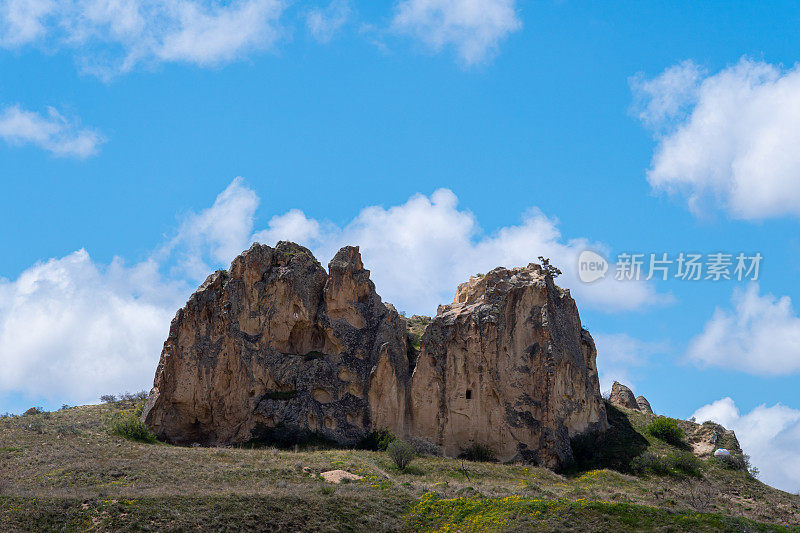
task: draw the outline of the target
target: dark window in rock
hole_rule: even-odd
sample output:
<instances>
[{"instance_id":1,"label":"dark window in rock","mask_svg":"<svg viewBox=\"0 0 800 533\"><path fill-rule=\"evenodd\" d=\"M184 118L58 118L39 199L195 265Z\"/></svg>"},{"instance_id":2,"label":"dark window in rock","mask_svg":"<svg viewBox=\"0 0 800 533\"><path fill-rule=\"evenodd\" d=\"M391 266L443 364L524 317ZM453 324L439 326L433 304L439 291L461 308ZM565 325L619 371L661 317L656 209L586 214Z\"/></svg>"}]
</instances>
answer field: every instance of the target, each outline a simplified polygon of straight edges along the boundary
<instances>
[{"instance_id":1,"label":"dark window in rock","mask_svg":"<svg viewBox=\"0 0 800 533\"><path fill-rule=\"evenodd\" d=\"M472 391L468 389L466 392L466 398L467 400L471 399L472 395Z\"/></svg>"}]
</instances>

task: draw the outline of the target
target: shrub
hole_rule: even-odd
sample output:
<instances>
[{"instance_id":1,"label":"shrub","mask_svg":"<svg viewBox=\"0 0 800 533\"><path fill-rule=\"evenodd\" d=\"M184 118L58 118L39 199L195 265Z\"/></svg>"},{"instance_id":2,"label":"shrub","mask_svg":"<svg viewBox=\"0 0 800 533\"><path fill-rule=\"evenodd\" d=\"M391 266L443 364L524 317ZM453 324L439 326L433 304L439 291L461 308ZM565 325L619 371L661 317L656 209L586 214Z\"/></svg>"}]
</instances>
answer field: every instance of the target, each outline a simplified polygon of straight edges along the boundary
<instances>
[{"instance_id":1,"label":"shrub","mask_svg":"<svg viewBox=\"0 0 800 533\"><path fill-rule=\"evenodd\" d=\"M666 417L658 417L647 426L647 431L653 436L676 446L681 446L685 445L683 432L678 425L677 420Z\"/></svg>"},{"instance_id":2,"label":"shrub","mask_svg":"<svg viewBox=\"0 0 800 533\"><path fill-rule=\"evenodd\" d=\"M374 430L363 438L362 438L357 447L361 449L376 451L386 451L388 447L393 441L397 440L395 435L388 428L381 428L383 429Z\"/></svg>"},{"instance_id":3,"label":"shrub","mask_svg":"<svg viewBox=\"0 0 800 533\"><path fill-rule=\"evenodd\" d=\"M42 414L46 411L41 407L31 407L22 414L25 415L37 415Z\"/></svg>"},{"instance_id":4,"label":"shrub","mask_svg":"<svg viewBox=\"0 0 800 533\"><path fill-rule=\"evenodd\" d=\"M712 460L726 468L733 470L740 470L748 472L751 476L756 477L759 475L759 469L751 465L750 458L747 454L734 453L727 456L714 456Z\"/></svg>"},{"instance_id":5,"label":"shrub","mask_svg":"<svg viewBox=\"0 0 800 533\"><path fill-rule=\"evenodd\" d=\"M665 456L661 456L648 451L636 457L631 461L630 466L631 470L638 475L653 474L651 475L680 477L687 476L692 476L697 477L701 475L700 469L701 463L691 452L673 452Z\"/></svg>"},{"instance_id":6,"label":"shrub","mask_svg":"<svg viewBox=\"0 0 800 533\"><path fill-rule=\"evenodd\" d=\"M417 437L411 437L409 442L417 454L423 456L442 456L443 454L441 448L425 438Z\"/></svg>"},{"instance_id":7,"label":"shrub","mask_svg":"<svg viewBox=\"0 0 800 533\"><path fill-rule=\"evenodd\" d=\"M405 470L414 458L415 454L413 447L409 444L400 440L393 440L388 446L386 450L387 453L391 458L400 470Z\"/></svg>"},{"instance_id":8,"label":"shrub","mask_svg":"<svg viewBox=\"0 0 800 533\"><path fill-rule=\"evenodd\" d=\"M126 392L119 396L119 400L133 404L135 404L137 401L146 400L148 395L147 391L139 391L134 393ZM112 395L111 398L117 398ZM110 401L115 401L114 399Z\"/></svg>"},{"instance_id":9,"label":"shrub","mask_svg":"<svg viewBox=\"0 0 800 533\"><path fill-rule=\"evenodd\" d=\"M666 456L667 463L671 469L681 474L697 477L701 476L700 468L701 464L698 458L690 452L672 452Z\"/></svg>"},{"instance_id":10,"label":"shrub","mask_svg":"<svg viewBox=\"0 0 800 533\"><path fill-rule=\"evenodd\" d=\"M462 452L458 457L472 461L491 462L496 461L496 457L491 448L486 445L476 443L471 446Z\"/></svg>"},{"instance_id":11,"label":"shrub","mask_svg":"<svg viewBox=\"0 0 800 533\"><path fill-rule=\"evenodd\" d=\"M155 443L157 438L150 429L139 417L132 415L126 415L128 416L118 417L112 420L110 428L110 433L134 441L150 443Z\"/></svg>"},{"instance_id":12,"label":"shrub","mask_svg":"<svg viewBox=\"0 0 800 533\"><path fill-rule=\"evenodd\" d=\"M651 474L658 475L670 475L670 470L665 458L664 458L651 452L645 452L640 455L632 459L630 463L630 469L637 475Z\"/></svg>"},{"instance_id":13,"label":"shrub","mask_svg":"<svg viewBox=\"0 0 800 533\"><path fill-rule=\"evenodd\" d=\"M100 398L101 402L106 403L113 403L117 401L117 399L116 395L102 395Z\"/></svg>"},{"instance_id":14,"label":"shrub","mask_svg":"<svg viewBox=\"0 0 800 533\"><path fill-rule=\"evenodd\" d=\"M269 391L264 395L266 399L286 401L293 399L297 394L297 390L281 391L275 390L277 391Z\"/></svg>"}]
</instances>

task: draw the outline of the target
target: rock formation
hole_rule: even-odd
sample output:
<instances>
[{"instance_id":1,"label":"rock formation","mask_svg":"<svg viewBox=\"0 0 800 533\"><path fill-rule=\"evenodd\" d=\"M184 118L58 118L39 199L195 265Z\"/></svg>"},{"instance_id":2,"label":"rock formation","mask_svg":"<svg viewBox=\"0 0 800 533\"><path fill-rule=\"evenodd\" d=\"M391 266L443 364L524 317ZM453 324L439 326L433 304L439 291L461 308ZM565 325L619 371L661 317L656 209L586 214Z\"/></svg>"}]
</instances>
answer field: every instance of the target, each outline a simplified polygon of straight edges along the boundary
<instances>
[{"instance_id":1,"label":"rock formation","mask_svg":"<svg viewBox=\"0 0 800 533\"><path fill-rule=\"evenodd\" d=\"M604 430L607 426L605 408L599 389L594 342L588 332L582 328L575 303L568 291L558 288L538 264L522 268L497 268L484 276L474 277L459 286L452 304L441 307L423 334L421 352L412 378L410 431L415 435L427 437L443 448L446 455L455 456L475 445L488 446L500 460L528 460L550 467L558 467L571 459L570 437L592 430Z\"/></svg>"},{"instance_id":2,"label":"rock formation","mask_svg":"<svg viewBox=\"0 0 800 533\"><path fill-rule=\"evenodd\" d=\"M727 449L730 453L741 454L742 450L735 434L733 430L728 430L722 426L713 422L708 421L696 426L694 433L688 435L687 440L692 449L693 453L701 457L710 457L716 449L721 448Z\"/></svg>"},{"instance_id":3,"label":"rock formation","mask_svg":"<svg viewBox=\"0 0 800 533\"><path fill-rule=\"evenodd\" d=\"M610 403L618 407L622 407L630 409L639 410L639 406L630 388L616 381L613 384L611 393L609 399Z\"/></svg>"},{"instance_id":4,"label":"rock formation","mask_svg":"<svg viewBox=\"0 0 800 533\"><path fill-rule=\"evenodd\" d=\"M526 460L557 468L571 459L570 438L587 431L604 430L608 424L599 388L594 340L581 325L575 301L538 265L512 269L498 268L459 286L453 304L441 306L435 318L412 317L412 333L407 333L405 320L378 296L355 246L340 249L326 271L305 247L283 241L272 247L256 244L234 260L228 270L211 274L173 320L142 417L159 436L173 443L236 444L256 439L288 444L314 434L350 446L374 430L386 428L405 438L423 438L442 448L446 455L456 456L475 445L488 446L500 460Z\"/></svg>"},{"instance_id":5,"label":"rock formation","mask_svg":"<svg viewBox=\"0 0 800 533\"><path fill-rule=\"evenodd\" d=\"M649 402L644 396L640 395L641 396L637 396L635 400L637 405L638 410L643 412L652 414L653 411Z\"/></svg>"},{"instance_id":6,"label":"rock formation","mask_svg":"<svg viewBox=\"0 0 800 533\"><path fill-rule=\"evenodd\" d=\"M648 399L641 395L636 398L630 388L616 381L613 384L611 393L609 397L609 401L612 405L629 409L637 410L645 413L654 414Z\"/></svg>"},{"instance_id":7,"label":"rock formation","mask_svg":"<svg viewBox=\"0 0 800 533\"><path fill-rule=\"evenodd\" d=\"M405 322L392 307L383 304L362 263L358 248L343 247L329 264L329 273L318 263L309 250L293 243L281 242L274 248L256 244L235 259L228 270L213 273L175 316L158 365L153 387L142 416L158 436L175 443L234 444L265 437L275 441L299 439L313 432L342 444L354 444L372 427L386 427L402 435L409 375Z\"/></svg>"}]
</instances>

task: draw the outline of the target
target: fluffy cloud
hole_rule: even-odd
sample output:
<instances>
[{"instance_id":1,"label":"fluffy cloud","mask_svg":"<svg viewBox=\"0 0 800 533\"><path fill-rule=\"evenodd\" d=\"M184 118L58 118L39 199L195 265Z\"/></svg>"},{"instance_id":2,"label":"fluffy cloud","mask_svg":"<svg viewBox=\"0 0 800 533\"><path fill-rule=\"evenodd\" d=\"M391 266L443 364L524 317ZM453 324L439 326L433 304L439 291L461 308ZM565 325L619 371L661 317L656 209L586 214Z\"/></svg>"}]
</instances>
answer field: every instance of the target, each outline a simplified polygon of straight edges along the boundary
<instances>
[{"instance_id":1,"label":"fluffy cloud","mask_svg":"<svg viewBox=\"0 0 800 533\"><path fill-rule=\"evenodd\" d=\"M85 69L102 76L128 71L139 63L182 62L200 65L212 65L230 61L248 52L269 47L281 36L278 21L286 6L285 0L236 0L224 3L211 0L67 0L56 2L45 0L9 0L0 5L0 45L11 48L27 45L61 46L76 50ZM110 63L99 58L113 58Z\"/></svg>"},{"instance_id":2,"label":"fluffy cloud","mask_svg":"<svg viewBox=\"0 0 800 533\"><path fill-rule=\"evenodd\" d=\"M96 401L100 394L150 388L160 349L175 311L185 296L179 285L161 278L154 263L146 262L128 267L119 259L106 266L95 264L85 250L79 250L67 256L31 266L14 281L0 280L0 383L0 392L22 392L30 396L68 400L72 403Z\"/></svg>"},{"instance_id":3,"label":"fluffy cloud","mask_svg":"<svg viewBox=\"0 0 800 533\"><path fill-rule=\"evenodd\" d=\"M700 408L693 415L699 423L711 420L735 431L743 450L751 456L752 463L759 468L761 479L768 484L789 492L797 492L800 488L800 455L796 454L800 446L800 410L777 404L771 407L760 405L748 413L742 415L732 399L727 397Z\"/></svg>"},{"instance_id":4,"label":"fluffy cloud","mask_svg":"<svg viewBox=\"0 0 800 533\"><path fill-rule=\"evenodd\" d=\"M174 276L184 275L195 281L204 279L214 268L221 267L226 268L230 261L250 245L255 213L260 201L254 190L245 186L241 177L236 177L225 190L218 195L212 206L198 213L190 213L185 216L176 235L157 252L156 256L161 262L173 255L177 263L171 268Z\"/></svg>"},{"instance_id":5,"label":"fluffy cloud","mask_svg":"<svg viewBox=\"0 0 800 533\"><path fill-rule=\"evenodd\" d=\"M705 326L703 332L691 341L688 350L688 357L699 364L731 368L759 375L772 375L791 374L800 371L800 319L792 307L791 300L788 296L777 298L770 294L760 296L758 284L753 283L746 290L736 289L732 296L733 310L716 309L712 318Z\"/></svg>"},{"instance_id":6,"label":"fluffy cloud","mask_svg":"<svg viewBox=\"0 0 800 533\"><path fill-rule=\"evenodd\" d=\"M650 81L639 75L632 80L638 117L653 130L658 143L647 179L655 190L684 195L693 212L702 213L713 207L723 208L734 218L754 220L787 215L800 216L800 127L800 66L789 69L743 58L738 63L710 76L690 60L669 69Z\"/></svg>"},{"instance_id":7,"label":"fluffy cloud","mask_svg":"<svg viewBox=\"0 0 800 533\"><path fill-rule=\"evenodd\" d=\"M647 342L631 337L626 334L606 334L598 333L593 335L598 351L597 360L601 392L610 392L614 381L618 381L635 390L635 382L638 377L637 369L648 366L651 362L653 356L665 354L669 348L665 343Z\"/></svg>"},{"instance_id":8,"label":"fluffy cloud","mask_svg":"<svg viewBox=\"0 0 800 533\"><path fill-rule=\"evenodd\" d=\"M14 393L72 403L95 400L100 394L148 388L172 317L194 289L215 268L226 268L232 259L255 240L271 244L285 238L309 245L324 263L344 244L360 244L364 259L383 297L410 312L434 312L438 304L451 300L457 284L477 272L500 265L522 266L544 254L565 270L560 284L573 287L578 298L603 309L630 309L648 305L658 298L648 284L631 282L585 285L576 281L577 254L590 243L582 239L564 241L553 220L534 210L524 216L520 224L484 236L471 212L458 208L456 196L443 188L430 196L416 195L397 207L366 207L343 227L311 219L297 209L273 217L265 230L254 233L254 220L260 198L237 177L216 199L210 208L185 215L175 232L143 262L128 266L119 258L106 265L95 263L84 250L32 266L14 280L0 280L0 394Z\"/></svg>"},{"instance_id":9,"label":"fluffy cloud","mask_svg":"<svg viewBox=\"0 0 800 533\"><path fill-rule=\"evenodd\" d=\"M129 266L119 258L106 265L95 263L84 249L30 267L15 280L0 280L0 382L0 396L14 392L59 403L65 401L72 404L96 401L100 394L132 390L149 389L170 322L177 309L184 304L194 288L215 268L226 265L251 242L254 212L258 204L258 197L237 178L216 198L211 208L186 215L173 237L161 246L145 261Z\"/></svg>"},{"instance_id":10,"label":"fluffy cloud","mask_svg":"<svg viewBox=\"0 0 800 533\"><path fill-rule=\"evenodd\" d=\"M105 140L97 131L86 128L81 128L78 122L74 120L68 120L52 107L48 108L47 114L43 115L23 109L18 106L10 106L0 111L0 138L13 145L32 144L49 151L58 156L68 156L80 158L85 158L97 153L99 147Z\"/></svg>"},{"instance_id":11,"label":"fluffy cloud","mask_svg":"<svg viewBox=\"0 0 800 533\"><path fill-rule=\"evenodd\" d=\"M511 33L520 29L522 24L516 13L516 0L401 0L397 5L392 24L394 30L417 38L437 52L446 47L453 47L462 61L469 65L485 61L495 53L499 43Z\"/></svg>"},{"instance_id":12,"label":"fluffy cloud","mask_svg":"<svg viewBox=\"0 0 800 533\"><path fill-rule=\"evenodd\" d=\"M387 208L376 206L365 208L343 227L307 218L301 211L294 210L272 219L267 228L253 237L257 240L271 244L280 239L291 238L307 245L323 261L331 257L339 247L348 244L359 244L365 261L382 296L406 312L433 313L439 304L451 301L457 284L480 272L485 272L497 266L524 266L542 256L548 257L565 272L558 283L571 289L580 304L613 311L637 309L663 300L648 284L636 282L618 282L609 278L589 285L579 282L577 276L578 255L586 248L605 249L604 245L581 239L563 240L556 222L535 209L524 214L519 225L504 227L489 235L483 233L474 215L467 210L459 209L457 197L448 189L439 189L430 196L417 194L403 204Z\"/></svg>"},{"instance_id":13,"label":"fluffy cloud","mask_svg":"<svg viewBox=\"0 0 800 533\"><path fill-rule=\"evenodd\" d=\"M321 43L325 43L329 42L337 31L341 29L351 15L352 9L349 0L332 0L330 4L324 9L315 8L309 11L306 16L306 24L309 31L314 38Z\"/></svg>"}]
</instances>

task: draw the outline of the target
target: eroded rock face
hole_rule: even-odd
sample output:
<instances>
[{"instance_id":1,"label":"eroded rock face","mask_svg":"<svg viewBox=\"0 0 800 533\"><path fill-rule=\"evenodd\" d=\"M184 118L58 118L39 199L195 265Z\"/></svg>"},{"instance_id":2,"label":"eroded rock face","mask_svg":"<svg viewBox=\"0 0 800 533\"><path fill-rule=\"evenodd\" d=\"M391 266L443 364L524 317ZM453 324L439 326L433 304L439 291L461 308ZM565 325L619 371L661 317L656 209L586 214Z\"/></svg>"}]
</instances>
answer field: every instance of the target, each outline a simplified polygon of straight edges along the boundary
<instances>
[{"instance_id":1,"label":"eroded rock face","mask_svg":"<svg viewBox=\"0 0 800 533\"><path fill-rule=\"evenodd\" d=\"M353 444L373 427L386 427L403 435L409 376L405 322L391 306L383 304L362 263L358 247L343 247L330 263L328 272L318 263L309 250L293 243L281 242L274 248L256 243L233 261L229 270L212 274L173 319L155 376L154 385L142 416L157 434L174 443L237 444L256 438L289 438L313 431L342 444Z\"/></svg>"},{"instance_id":2,"label":"eroded rock face","mask_svg":"<svg viewBox=\"0 0 800 533\"><path fill-rule=\"evenodd\" d=\"M274 248L256 244L233 261L229 270L213 273L175 316L142 417L160 437L175 443L236 444L258 439L288 443L314 431L341 444L352 445L373 430L387 428L402 437L426 439L452 457L475 445L488 446L500 460L525 460L557 468L571 458L570 438L588 431L603 430L608 426L595 365L596 351L591 335L582 328L574 300L536 265L510 270L501 267L459 286L453 304L441 306L435 318L411 317L409 328L391 305L382 303L355 247L342 247L325 270L305 247L283 241Z\"/></svg>"},{"instance_id":3,"label":"eroded rock face","mask_svg":"<svg viewBox=\"0 0 800 533\"><path fill-rule=\"evenodd\" d=\"M559 467L572 458L569 438L585 432L607 429L606 412L599 388L594 342L588 332L582 329L577 308L568 291L558 288L538 264L514 269L498 268L459 286L452 304L441 306L422 337L420 354L412 377L410 430L413 435L426 437L443 448L445 455L455 456L476 444L489 446L500 460L528 460L550 467Z\"/></svg>"},{"instance_id":4,"label":"eroded rock face","mask_svg":"<svg viewBox=\"0 0 800 533\"><path fill-rule=\"evenodd\" d=\"M637 402L636 398L630 388L616 381L612 384L612 390L609 399L610 403L618 407L621 407L629 409L639 410L639 405Z\"/></svg>"},{"instance_id":5,"label":"eroded rock face","mask_svg":"<svg viewBox=\"0 0 800 533\"><path fill-rule=\"evenodd\" d=\"M636 397L636 403L639 410L643 412L652 414L653 412L652 408L648 400L643 396L641 395Z\"/></svg>"},{"instance_id":6,"label":"eroded rock face","mask_svg":"<svg viewBox=\"0 0 800 533\"><path fill-rule=\"evenodd\" d=\"M742 450L735 434L733 430L728 430L722 426L713 422L705 422L697 426L693 434L688 435L688 442L692 449L693 453L701 457L710 457L717 448L725 448L731 453L741 454Z\"/></svg>"}]
</instances>

